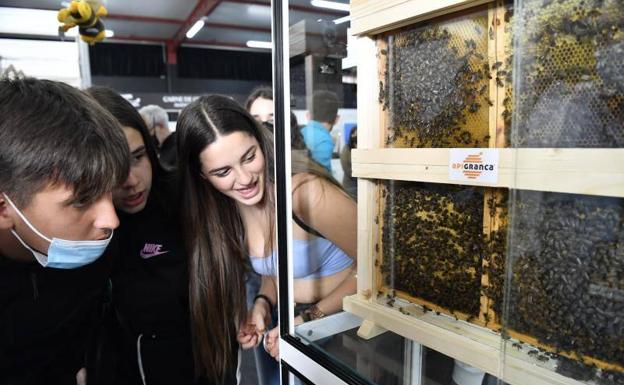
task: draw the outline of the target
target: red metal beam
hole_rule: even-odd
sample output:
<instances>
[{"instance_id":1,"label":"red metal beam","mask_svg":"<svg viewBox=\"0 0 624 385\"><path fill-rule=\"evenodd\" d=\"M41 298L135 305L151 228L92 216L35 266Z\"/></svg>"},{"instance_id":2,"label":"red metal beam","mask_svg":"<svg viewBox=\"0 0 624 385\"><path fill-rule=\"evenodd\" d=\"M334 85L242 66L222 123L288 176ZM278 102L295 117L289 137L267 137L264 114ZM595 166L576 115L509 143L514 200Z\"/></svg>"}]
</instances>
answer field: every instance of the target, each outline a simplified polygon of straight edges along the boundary
<instances>
[{"instance_id":1,"label":"red metal beam","mask_svg":"<svg viewBox=\"0 0 624 385\"><path fill-rule=\"evenodd\" d=\"M185 46L187 45L191 46L195 45L202 46L216 46L230 48L243 48L250 49L245 44L241 44L221 42L216 40L197 40L193 39L185 42ZM143 42L158 43L168 45L172 44L172 40L167 40L147 37L135 36L121 36L115 35L114 37L106 40L118 41L137 42ZM171 58L168 58L168 62L171 63Z\"/></svg>"},{"instance_id":2,"label":"red metal beam","mask_svg":"<svg viewBox=\"0 0 624 385\"><path fill-rule=\"evenodd\" d=\"M193 25L199 19L209 15L221 2L221 0L199 0L191 13L182 25L178 30L172 39L173 43L172 47L175 49L180 45L185 38L186 33Z\"/></svg>"},{"instance_id":3,"label":"red metal beam","mask_svg":"<svg viewBox=\"0 0 624 385\"><path fill-rule=\"evenodd\" d=\"M152 23L171 24L180 25L184 23L184 20L164 18L157 17L141 16L136 15L114 14L109 14L103 18L105 19L118 20L128 21L145 22Z\"/></svg>"},{"instance_id":4,"label":"red metal beam","mask_svg":"<svg viewBox=\"0 0 624 385\"><path fill-rule=\"evenodd\" d=\"M243 48L250 49L244 44L230 43L220 42L216 40L197 40L193 39L186 42L185 41L185 46L190 45L214 46L226 47L233 48Z\"/></svg>"},{"instance_id":5,"label":"red metal beam","mask_svg":"<svg viewBox=\"0 0 624 385\"><path fill-rule=\"evenodd\" d=\"M335 11L327 9L297 5L289 5L289 9L301 12L319 14L340 17L346 16L349 13L345 12ZM246 4L250 4L270 7L272 3L259 0L225 0L223 1L234 3Z\"/></svg>"},{"instance_id":6,"label":"red metal beam","mask_svg":"<svg viewBox=\"0 0 624 385\"><path fill-rule=\"evenodd\" d=\"M120 14L110 14L105 18L116 20L131 21L151 23L171 24L180 25L184 23L184 20L152 17ZM228 29L233 29L257 32L266 33L271 33L271 29L266 27L258 27L225 23L206 22L205 27Z\"/></svg>"}]
</instances>

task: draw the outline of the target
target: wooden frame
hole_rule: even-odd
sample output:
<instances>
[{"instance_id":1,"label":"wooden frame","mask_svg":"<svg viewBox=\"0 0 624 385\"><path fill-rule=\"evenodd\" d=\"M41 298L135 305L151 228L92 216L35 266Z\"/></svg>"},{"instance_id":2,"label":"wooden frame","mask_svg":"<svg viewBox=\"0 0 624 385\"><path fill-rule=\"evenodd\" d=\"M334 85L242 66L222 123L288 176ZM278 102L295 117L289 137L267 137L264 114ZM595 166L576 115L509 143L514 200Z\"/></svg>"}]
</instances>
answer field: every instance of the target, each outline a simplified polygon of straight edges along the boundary
<instances>
[{"instance_id":1,"label":"wooden frame","mask_svg":"<svg viewBox=\"0 0 624 385\"><path fill-rule=\"evenodd\" d=\"M489 330L444 316L436 316L430 312L419 316L414 314L406 315L395 309L356 296L344 298L344 309L365 319L379 330L388 329L406 338L411 339L451 357L458 359L470 365L493 375L511 384L554 385L581 385L582 383L531 363L524 360L511 347L506 348L504 341L497 335ZM501 351L504 351L504 360L501 360Z\"/></svg>"},{"instance_id":2,"label":"wooden frame","mask_svg":"<svg viewBox=\"0 0 624 385\"><path fill-rule=\"evenodd\" d=\"M624 161L624 149L546 148L542 149L522 148L516 149L500 148L498 184L490 184L453 181L449 179L449 157L450 149L424 148L426 149L358 149L353 151L352 156L353 175L362 178L399 180L509 188L619 197L624 197Z\"/></svg>"},{"instance_id":3,"label":"wooden frame","mask_svg":"<svg viewBox=\"0 0 624 385\"><path fill-rule=\"evenodd\" d=\"M411 24L494 1L468 0L440 0L432 3L415 0L351 0L352 32L360 37L357 41L358 63L358 149L352 152L353 176L358 177L358 293L344 299L344 309L365 319L358 335L368 338L390 330L494 375L512 384L547 384L576 385L581 383L556 373L552 369L537 366L523 358L510 347L511 343L492 331L442 315L426 314L414 305L390 306L379 302L377 293L379 276L375 263L375 244L380 240L380 226L374 224L380 198L376 180L396 180L468 185L617 197L624 197L624 149L542 148L505 149L504 123L501 117L503 96L496 94L507 91L490 83L490 99L496 102L489 110L490 148L499 148L499 174L497 183L490 184L459 182L449 179L449 148L419 148L405 149L383 148L387 116L377 99L380 89L379 79L384 79L379 63L386 59L379 56L377 42L370 36ZM502 38L506 32L498 21L503 19L501 7L490 8L488 23L493 26L497 38L488 42L489 61L504 61L506 54ZM589 358L584 360L603 368L621 370L621 367ZM540 345L535 339L510 331L511 335L548 350L552 349ZM495 218L484 222L484 229L498 229L503 223ZM482 298L481 310L491 312L491 303ZM498 198L498 193L489 190L485 193ZM487 275L483 283L487 286ZM574 354L563 354L573 358Z\"/></svg>"},{"instance_id":4,"label":"wooden frame","mask_svg":"<svg viewBox=\"0 0 624 385\"><path fill-rule=\"evenodd\" d=\"M430 1L408 0L351 0L350 4L351 8L350 12L351 16L351 30L354 35L370 35L379 33L398 28L403 26L461 10L484 4L491 3L493 0L442 0Z\"/></svg>"}]
</instances>

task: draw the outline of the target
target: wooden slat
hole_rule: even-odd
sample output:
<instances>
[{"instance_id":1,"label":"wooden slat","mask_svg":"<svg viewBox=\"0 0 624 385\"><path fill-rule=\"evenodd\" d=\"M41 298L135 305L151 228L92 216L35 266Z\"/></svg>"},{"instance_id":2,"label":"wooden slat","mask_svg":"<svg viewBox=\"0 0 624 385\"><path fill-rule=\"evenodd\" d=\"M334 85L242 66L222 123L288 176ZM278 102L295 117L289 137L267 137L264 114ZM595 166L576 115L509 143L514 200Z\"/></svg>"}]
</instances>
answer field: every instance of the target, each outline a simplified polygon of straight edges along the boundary
<instances>
[{"instance_id":1,"label":"wooden slat","mask_svg":"<svg viewBox=\"0 0 624 385\"><path fill-rule=\"evenodd\" d=\"M486 329L461 321L456 321L451 318L437 316L429 312L421 316L406 315L389 307L367 301L363 301L356 296L350 296L343 300L345 310L371 321L376 325L392 331L406 338L413 340L426 346L500 378L513 385L583 385L578 381L558 374L549 369L541 367L519 357L516 352L501 352L503 342L500 336Z\"/></svg>"},{"instance_id":2,"label":"wooden slat","mask_svg":"<svg viewBox=\"0 0 624 385\"><path fill-rule=\"evenodd\" d=\"M350 11L351 19L351 32L356 35L369 35L376 34L400 27L462 10L491 2L493 0L438 0L434 1L412 0L351 0L351 7Z\"/></svg>"},{"instance_id":3,"label":"wooden slat","mask_svg":"<svg viewBox=\"0 0 624 385\"><path fill-rule=\"evenodd\" d=\"M506 40L504 16L505 8L503 0L498 0L490 8L488 15L488 27L494 31L493 36L488 33L489 66L491 70L496 62L505 63L506 57L505 44ZM502 113L504 109L505 88L497 87L496 76L492 76L490 83L490 99L494 102L490 109L490 119L489 132L490 138L489 147L501 148L506 146L506 135ZM502 218L500 209L495 209L495 215L491 216L488 202L492 200L496 203L501 203L504 194L499 190L493 189L486 189L484 201L484 232L490 235L501 228L506 218ZM492 329L500 329L500 315L493 310L494 300L484 295L482 299L482 312L479 319ZM484 259L483 263L484 273L482 277L482 286L488 287L490 279L487 270L491 261ZM488 314L486 318L483 313Z\"/></svg>"},{"instance_id":4,"label":"wooden slat","mask_svg":"<svg viewBox=\"0 0 624 385\"><path fill-rule=\"evenodd\" d=\"M431 312L437 312L468 322L476 324L480 326L485 326L485 322L482 322L477 318L465 313L458 311L453 311L437 304L426 300L422 298L413 296L406 292L398 290L394 290L390 288L380 285L380 294L383 294L383 299L381 303L387 302L388 296L389 294L391 298L393 293L396 299L397 298L405 300L411 303L420 305L421 306L426 306Z\"/></svg>"},{"instance_id":5,"label":"wooden slat","mask_svg":"<svg viewBox=\"0 0 624 385\"><path fill-rule=\"evenodd\" d=\"M624 149L582 149L578 148L510 149L500 149L498 180L496 184L451 181L448 175L449 149L429 149L398 149L354 150L352 154L353 176L361 178L386 179L495 187L619 197L624 197Z\"/></svg>"},{"instance_id":6,"label":"wooden slat","mask_svg":"<svg viewBox=\"0 0 624 385\"><path fill-rule=\"evenodd\" d=\"M376 57L377 49L375 41L368 37L356 38L356 51L358 55L358 71L360 75L360 85L357 92L358 106L357 112L358 128L358 149L370 149L379 148L380 114L378 103L374 96L379 94L378 69L376 60L369 60ZM374 258L373 251L373 234L378 231L373 225L373 218L375 214L377 193L375 181L358 179L358 215L357 280L358 294L370 300L374 287L373 274L374 269L373 262Z\"/></svg>"},{"instance_id":7,"label":"wooden slat","mask_svg":"<svg viewBox=\"0 0 624 385\"><path fill-rule=\"evenodd\" d=\"M489 130L489 136L488 147L496 147L497 121L498 106L497 99L498 92L495 80L492 78L489 82L489 99L495 102L489 108L489 122L488 126ZM483 230L484 234L490 234L495 226L494 219L489 214L488 202L492 197L495 192L491 189L486 189L484 194L483 209ZM487 325L489 320L495 320L492 316L491 301L485 294L483 289L480 301L481 306L478 318L481 324ZM497 57L491 53L496 51L496 36L490 36L489 31L486 32L488 44L488 65L490 69L497 60ZM489 263L485 257L482 261L483 273L481 277L481 284L484 289L489 286L489 277L487 270ZM488 10L488 29L492 25L497 13L497 9L495 4L491 4Z\"/></svg>"}]
</instances>

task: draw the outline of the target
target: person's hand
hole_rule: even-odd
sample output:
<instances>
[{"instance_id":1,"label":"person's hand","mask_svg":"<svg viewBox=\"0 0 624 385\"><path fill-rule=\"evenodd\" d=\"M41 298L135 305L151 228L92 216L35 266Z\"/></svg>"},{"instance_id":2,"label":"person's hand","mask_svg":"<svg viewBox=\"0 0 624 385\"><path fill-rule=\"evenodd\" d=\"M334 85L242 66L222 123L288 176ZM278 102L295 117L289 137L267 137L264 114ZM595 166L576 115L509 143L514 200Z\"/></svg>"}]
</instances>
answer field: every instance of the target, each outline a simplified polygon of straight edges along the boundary
<instances>
[{"instance_id":1,"label":"person's hand","mask_svg":"<svg viewBox=\"0 0 624 385\"><path fill-rule=\"evenodd\" d=\"M83 367L77 372L76 377L76 384L79 385L86 385L87 383L87 372L85 367Z\"/></svg>"},{"instance_id":2,"label":"person's hand","mask_svg":"<svg viewBox=\"0 0 624 385\"><path fill-rule=\"evenodd\" d=\"M248 316L248 320L240 327L237 336L237 340L243 349L247 349L258 346L270 323L271 317L269 304L262 300L257 300Z\"/></svg>"},{"instance_id":3,"label":"person's hand","mask_svg":"<svg viewBox=\"0 0 624 385\"><path fill-rule=\"evenodd\" d=\"M270 305L265 300L260 298L255 301L251 311L250 318L250 322L255 325L257 331L261 336L266 331L270 325L271 321L271 310Z\"/></svg>"},{"instance_id":4,"label":"person's hand","mask_svg":"<svg viewBox=\"0 0 624 385\"><path fill-rule=\"evenodd\" d=\"M275 327L275 328L269 331L264 337L264 349L277 361L279 361L279 327Z\"/></svg>"},{"instance_id":5,"label":"person's hand","mask_svg":"<svg viewBox=\"0 0 624 385\"><path fill-rule=\"evenodd\" d=\"M253 325L249 320L242 325L241 325L237 334L237 340L241 346L241 348L245 350L254 347L258 345L262 334L257 333L255 325Z\"/></svg>"}]
</instances>

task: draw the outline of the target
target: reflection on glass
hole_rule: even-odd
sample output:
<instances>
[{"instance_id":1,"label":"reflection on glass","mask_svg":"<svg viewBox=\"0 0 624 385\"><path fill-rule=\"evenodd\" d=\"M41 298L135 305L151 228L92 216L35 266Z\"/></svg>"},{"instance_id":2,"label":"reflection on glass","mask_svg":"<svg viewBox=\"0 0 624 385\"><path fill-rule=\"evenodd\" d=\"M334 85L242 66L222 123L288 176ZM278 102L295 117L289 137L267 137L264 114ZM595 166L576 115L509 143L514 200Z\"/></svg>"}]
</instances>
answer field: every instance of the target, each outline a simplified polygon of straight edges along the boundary
<instances>
[{"instance_id":1,"label":"reflection on glass","mask_svg":"<svg viewBox=\"0 0 624 385\"><path fill-rule=\"evenodd\" d=\"M337 18L330 14L324 19L302 17L301 13L290 11L290 40L291 130L290 145L291 149L293 229L293 259L295 314L295 326L342 311L342 297L354 294L356 290L355 265L357 233L356 227L357 213L354 183L351 173L350 151L355 142L356 131L352 129L356 121L354 84L343 83L343 78L348 77L352 70L342 68L342 58L346 57L347 23L336 24L332 21Z\"/></svg>"}]
</instances>

